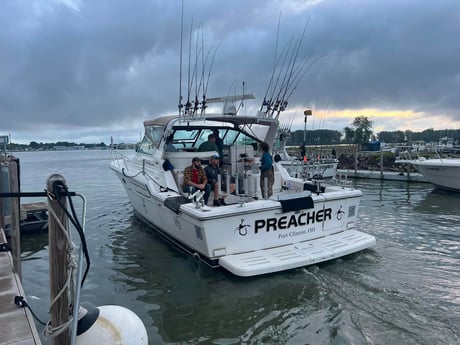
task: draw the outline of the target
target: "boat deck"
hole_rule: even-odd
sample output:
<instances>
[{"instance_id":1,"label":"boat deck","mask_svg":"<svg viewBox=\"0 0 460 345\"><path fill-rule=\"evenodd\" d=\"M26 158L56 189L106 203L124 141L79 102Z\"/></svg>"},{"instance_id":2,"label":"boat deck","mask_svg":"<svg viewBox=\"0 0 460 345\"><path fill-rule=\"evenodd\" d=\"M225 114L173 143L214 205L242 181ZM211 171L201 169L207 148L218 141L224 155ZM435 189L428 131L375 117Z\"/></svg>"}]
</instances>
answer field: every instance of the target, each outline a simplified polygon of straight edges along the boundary
<instances>
[{"instance_id":1,"label":"boat deck","mask_svg":"<svg viewBox=\"0 0 460 345\"><path fill-rule=\"evenodd\" d=\"M251 276L275 272L310 265L340 257L360 251L375 245L376 241L374 236L355 230L349 230L313 240L279 247L233 255L224 256L218 260L220 265L236 275L241 276Z\"/></svg>"},{"instance_id":2,"label":"boat deck","mask_svg":"<svg viewBox=\"0 0 460 345\"><path fill-rule=\"evenodd\" d=\"M12 258L10 252L0 252L0 345L12 344L27 345L40 345L41 343L33 318L30 312L27 308L20 308L14 303L15 295L25 296L20 278L13 270ZM0 243L6 243L6 237L2 228L0 231Z\"/></svg>"}]
</instances>

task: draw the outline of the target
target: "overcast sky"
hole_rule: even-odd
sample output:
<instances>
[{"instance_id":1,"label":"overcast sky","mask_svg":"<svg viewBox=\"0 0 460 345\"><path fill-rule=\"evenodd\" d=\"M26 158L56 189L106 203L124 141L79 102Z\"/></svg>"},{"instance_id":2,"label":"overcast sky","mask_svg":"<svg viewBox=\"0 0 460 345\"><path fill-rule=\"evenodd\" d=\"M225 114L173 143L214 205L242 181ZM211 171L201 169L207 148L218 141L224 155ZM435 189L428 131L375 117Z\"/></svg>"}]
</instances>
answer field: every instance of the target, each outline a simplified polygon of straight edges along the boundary
<instances>
[{"instance_id":1,"label":"overcast sky","mask_svg":"<svg viewBox=\"0 0 460 345\"><path fill-rule=\"evenodd\" d=\"M292 123L292 129L304 129L303 110L310 107L314 115L308 118L307 129L332 129L341 131L360 115L370 117L375 133L382 131L460 128L460 0L411 1L405 0L278 0L184 0L183 75L182 91L186 94L190 27L197 29L205 52L216 50L210 74L207 97L225 96L242 92L243 81L247 92L255 93L254 107L260 106L272 74L275 49L280 54L288 41L299 37L308 23L300 56L311 50L313 60L318 59L307 72L290 98L288 108L281 118L284 123ZM115 142L136 142L143 131L142 121L162 114L177 112L179 93L181 0L2 0L0 15L0 135L11 135L13 142L27 144L31 141L46 142L64 141L108 144L112 136Z\"/></svg>"}]
</instances>

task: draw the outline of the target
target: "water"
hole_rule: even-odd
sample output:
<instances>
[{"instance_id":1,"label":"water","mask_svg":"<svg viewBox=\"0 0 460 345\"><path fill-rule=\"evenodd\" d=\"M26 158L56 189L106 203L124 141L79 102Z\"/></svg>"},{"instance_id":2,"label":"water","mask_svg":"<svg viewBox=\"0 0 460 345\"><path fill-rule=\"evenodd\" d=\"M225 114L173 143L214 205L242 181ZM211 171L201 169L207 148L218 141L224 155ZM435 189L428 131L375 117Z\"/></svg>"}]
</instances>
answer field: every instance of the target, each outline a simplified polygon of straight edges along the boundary
<instances>
[{"instance_id":1,"label":"water","mask_svg":"<svg viewBox=\"0 0 460 345\"><path fill-rule=\"evenodd\" d=\"M364 194L359 213L359 229L372 234L378 239L374 248L327 263L259 277L238 278L222 270L212 270L165 243L158 235L136 220L121 184L108 167L110 151L74 151L70 152L41 152L16 154L21 160L21 177L22 191L40 191L45 188L47 178L54 172L64 176L70 190L84 194L88 200L86 231L92 265L82 292L82 301L98 305L117 304L131 309L144 321L151 344L455 344L460 343L460 195L437 191L429 184L365 180L355 181L356 185ZM43 320L48 320L49 280L47 234L34 236L23 236L23 283L30 305Z\"/></svg>"}]
</instances>

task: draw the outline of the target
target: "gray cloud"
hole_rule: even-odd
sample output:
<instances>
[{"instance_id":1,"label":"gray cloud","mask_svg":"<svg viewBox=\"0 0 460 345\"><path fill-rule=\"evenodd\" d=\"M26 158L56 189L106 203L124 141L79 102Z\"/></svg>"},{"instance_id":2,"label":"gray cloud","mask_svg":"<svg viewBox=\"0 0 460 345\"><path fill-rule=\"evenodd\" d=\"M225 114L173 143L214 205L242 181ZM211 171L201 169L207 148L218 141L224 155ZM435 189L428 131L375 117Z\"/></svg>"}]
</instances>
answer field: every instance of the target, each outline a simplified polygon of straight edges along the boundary
<instances>
[{"instance_id":1,"label":"gray cloud","mask_svg":"<svg viewBox=\"0 0 460 345\"><path fill-rule=\"evenodd\" d=\"M183 73L183 90L186 90L189 33L192 18L195 28L203 26L204 52L218 47L209 84L208 96L213 97L241 91L243 80L261 102L271 76L279 14L281 22L278 52L282 51L285 42L295 35L299 35L308 19L303 53L312 48L314 57L321 57L307 73L290 100L291 108L308 106L327 107L329 111L372 108L384 111L408 111L429 113L433 122L438 116L459 124L460 46L457 42L460 32L460 2L452 0L427 2L413 1L357 1L347 0L315 1L202 1L185 1ZM4 130L13 135L13 141L51 141L59 140L107 142L111 136L124 140L137 140L144 119L177 110L179 87L180 1L102 1L23 1L7 0L2 3L0 18L4 29L0 33L0 116ZM388 125L382 119L380 124L391 130L399 126L392 118ZM334 121L335 129L340 129L349 124L350 120ZM437 126L435 121L426 126Z\"/></svg>"}]
</instances>

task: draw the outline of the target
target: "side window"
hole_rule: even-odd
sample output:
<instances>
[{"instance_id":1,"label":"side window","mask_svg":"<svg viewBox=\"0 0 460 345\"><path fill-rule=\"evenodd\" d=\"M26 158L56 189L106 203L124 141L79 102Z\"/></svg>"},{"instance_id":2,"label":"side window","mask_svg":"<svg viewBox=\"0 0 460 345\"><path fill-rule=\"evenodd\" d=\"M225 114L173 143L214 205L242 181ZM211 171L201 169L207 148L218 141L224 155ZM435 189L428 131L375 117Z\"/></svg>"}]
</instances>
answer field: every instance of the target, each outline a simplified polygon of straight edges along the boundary
<instances>
[{"instance_id":1,"label":"side window","mask_svg":"<svg viewBox=\"0 0 460 345\"><path fill-rule=\"evenodd\" d=\"M148 139L145 135L137 150L137 152L143 153L146 154L153 154L153 147L152 143L149 138Z\"/></svg>"},{"instance_id":2,"label":"side window","mask_svg":"<svg viewBox=\"0 0 460 345\"><path fill-rule=\"evenodd\" d=\"M158 146L161 140L162 136L164 132L164 127L162 126L147 126L145 130L145 137L147 137L155 148L158 148Z\"/></svg>"}]
</instances>

